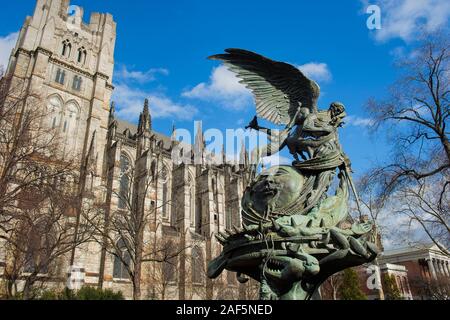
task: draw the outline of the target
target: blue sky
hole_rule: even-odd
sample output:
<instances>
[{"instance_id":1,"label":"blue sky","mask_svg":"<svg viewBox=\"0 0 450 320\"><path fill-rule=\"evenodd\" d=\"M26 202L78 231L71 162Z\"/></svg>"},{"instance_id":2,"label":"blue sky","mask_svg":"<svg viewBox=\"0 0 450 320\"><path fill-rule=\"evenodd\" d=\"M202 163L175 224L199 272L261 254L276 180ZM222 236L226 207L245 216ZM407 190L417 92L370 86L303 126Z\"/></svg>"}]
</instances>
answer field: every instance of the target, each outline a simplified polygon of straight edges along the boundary
<instances>
[{"instance_id":1,"label":"blue sky","mask_svg":"<svg viewBox=\"0 0 450 320\"><path fill-rule=\"evenodd\" d=\"M116 87L114 95L120 117L135 123L145 98L149 97L154 129L169 135L174 121L177 128L185 128L194 131L194 120L203 120L203 129L216 128L220 130L242 128L256 114L249 92L238 84L235 77L217 63L206 59L210 55L223 52L225 48L236 47L255 51L273 59L293 63L321 85L320 109L326 109L332 101L341 101L346 105L348 116L346 127L340 131L341 143L351 159L356 177L376 163L388 159L389 151L384 133L369 134L370 121L364 111L364 105L370 97L383 97L388 87L396 79L396 70L393 66L394 59L399 55L408 53L414 46L414 40L422 28L431 31L449 25L450 5L449 0L389 0L319 1L295 0L276 1L262 0L255 1L232 0L224 1L190 0L153 1L141 0L120 1L116 0L73 0L72 3L85 8L85 22L93 11L112 13L118 24L115 57L116 63L114 83ZM26 15L32 14L36 0L3 1L0 13L0 65L5 64ZM365 13L368 5L377 5L381 15L381 30L369 30L366 23L370 15ZM388 215L382 224L397 229L401 221ZM394 237L384 237L384 245L391 248Z\"/></svg>"},{"instance_id":2,"label":"blue sky","mask_svg":"<svg viewBox=\"0 0 450 320\"><path fill-rule=\"evenodd\" d=\"M216 128L222 130L242 127L254 116L255 110L247 92L237 84L234 78L216 62L206 60L207 56L220 52L229 47L245 48L260 53L276 60L286 61L301 67L320 84L322 91L319 108L326 109L332 101L343 101L350 117L347 126L340 133L343 146L350 157L357 175L378 161L382 161L388 152L383 135L371 136L368 131L368 122L363 106L369 97L381 97L396 77L393 62L396 53L407 50L413 43L420 25L430 29L448 24L449 9L448 1L442 0L304 1L264 1L215 1L193 0L152 1L136 0L126 1L78 0L71 3L84 7L86 21L92 11L111 12L118 24L115 78L116 91L114 97L117 102L120 116L135 122L145 97L149 97L156 130L170 135L173 120L178 128L194 129L193 120L203 120L203 129ZM11 44L25 17L33 12L35 0L22 0L3 2L0 14L0 63L4 63ZM369 15L364 12L369 4L378 4L381 10L381 30L368 30L366 23Z\"/></svg>"}]
</instances>

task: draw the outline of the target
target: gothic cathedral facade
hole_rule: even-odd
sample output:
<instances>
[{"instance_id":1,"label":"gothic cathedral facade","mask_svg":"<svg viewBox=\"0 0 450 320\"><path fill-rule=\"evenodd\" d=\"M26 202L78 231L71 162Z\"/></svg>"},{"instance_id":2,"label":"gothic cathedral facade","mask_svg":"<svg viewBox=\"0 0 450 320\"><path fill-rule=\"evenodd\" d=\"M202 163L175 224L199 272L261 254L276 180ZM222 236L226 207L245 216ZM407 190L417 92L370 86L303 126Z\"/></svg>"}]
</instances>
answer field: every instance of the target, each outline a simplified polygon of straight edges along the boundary
<instances>
[{"instance_id":1,"label":"gothic cathedral facade","mask_svg":"<svg viewBox=\"0 0 450 320\"><path fill-rule=\"evenodd\" d=\"M61 152L63 157L74 157L81 162L89 156L90 164L85 179L86 197L94 197L96 201L104 204L106 214L119 210L125 210L126 206L120 196L130 188L132 193L141 195L143 205L139 208L144 214L155 212L145 229L143 242L156 245L165 241L186 248L169 263L144 262L142 276L142 297L152 299L193 299L246 298L246 287L236 281L236 274L228 273L213 281L206 278L207 263L220 252L220 246L213 235L240 224L240 199L249 178L248 166L225 163L219 164L203 161L199 164L177 164L172 161L172 151L176 144L171 137L152 131L151 105L146 100L137 126L116 118L111 98L113 91L114 54L116 37L116 24L111 14L92 13L88 24L84 22L82 9L77 7L75 12L69 15L70 0L37 0L34 14L26 18L11 56L6 74L11 77L13 83L44 99L48 115L48 125L59 130L63 142ZM95 286L103 280L103 287L121 291L129 298L132 294L132 287L128 276L115 256L108 253L102 255L102 246L92 241L77 249L73 263L81 271L83 284ZM158 172L157 176L143 192L141 184L124 183L124 171L130 166L143 173L145 181L150 181L150 176ZM195 149L205 153L202 132L197 132ZM57 278L66 279L70 264L67 260L60 269ZM158 268L162 270L159 278L156 274ZM244 151L240 157L249 157ZM64 286L64 282L56 284Z\"/></svg>"}]
</instances>

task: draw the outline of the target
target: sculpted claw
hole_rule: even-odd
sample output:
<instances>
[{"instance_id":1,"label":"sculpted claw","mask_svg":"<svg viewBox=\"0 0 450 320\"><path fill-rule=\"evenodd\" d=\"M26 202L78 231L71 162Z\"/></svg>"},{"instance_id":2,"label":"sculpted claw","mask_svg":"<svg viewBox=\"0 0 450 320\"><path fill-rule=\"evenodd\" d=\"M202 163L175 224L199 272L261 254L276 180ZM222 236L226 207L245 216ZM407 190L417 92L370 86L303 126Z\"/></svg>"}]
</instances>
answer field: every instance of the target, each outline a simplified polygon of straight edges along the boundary
<instances>
[{"instance_id":1,"label":"sculpted claw","mask_svg":"<svg viewBox=\"0 0 450 320\"><path fill-rule=\"evenodd\" d=\"M350 237L349 240L350 246L351 244L351 249L357 253L358 254L368 259L369 257L370 259L370 255L367 251L362 245L359 241L352 237Z\"/></svg>"}]
</instances>

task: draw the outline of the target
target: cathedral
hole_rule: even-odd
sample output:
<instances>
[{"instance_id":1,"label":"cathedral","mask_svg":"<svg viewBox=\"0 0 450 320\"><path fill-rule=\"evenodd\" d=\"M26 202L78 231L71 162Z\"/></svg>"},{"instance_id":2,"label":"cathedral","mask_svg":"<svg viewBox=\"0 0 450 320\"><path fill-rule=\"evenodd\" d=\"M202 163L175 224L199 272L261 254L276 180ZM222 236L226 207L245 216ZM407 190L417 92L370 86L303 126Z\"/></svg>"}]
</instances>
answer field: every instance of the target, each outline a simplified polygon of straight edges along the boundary
<instances>
[{"instance_id":1,"label":"cathedral","mask_svg":"<svg viewBox=\"0 0 450 320\"><path fill-rule=\"evenodd\" d=\"M241 152L241 164L214 163L207 160L202 131L197 132L194 150L201 154L200 164L174 163L172 155L177 143L174 138L153 131L151 109L148 101L144 101L137 126L117 118L111 97L114 90L114 55L116 36L116 24L111 14L91 13L89 23L84 22L82 9L77 7L73 14L68 14L70 7L69 0L38 0L33 15L27 18L22 26L16 46L13 50L6 73L14 83L19 84L30 94L39 95L45 102L49 126L58 130L63 142L60 152L63 157L79 159L80 164L89 162L83 176L83 201L94 200L103 204L105 216L119 210L126 211L128 207L122 195L135 194L141 204L134 209L150 219L144 230L143 244L150 246L171 241L175 247L185 248L169 262L143 262L141 282L142 299L191 299L246 298L247 286L238 283L235 273L226 273L214 281L206 278L207 263L219 253L221 248L213 235L240 224L240 199L250 177L247 152ZM72 272L76 271L78 284L96 286L101 282L103 287L122 292L128 298L132 298L132 284L121 260L96 242L89 242L76 249L73 258L64 262L55 277L61 281L51 280L63 288ZM140 175L138 183L131 183L125 172L131 168ZM159 267L161 275L157 275Z\"/></svg>"}]
</instances>

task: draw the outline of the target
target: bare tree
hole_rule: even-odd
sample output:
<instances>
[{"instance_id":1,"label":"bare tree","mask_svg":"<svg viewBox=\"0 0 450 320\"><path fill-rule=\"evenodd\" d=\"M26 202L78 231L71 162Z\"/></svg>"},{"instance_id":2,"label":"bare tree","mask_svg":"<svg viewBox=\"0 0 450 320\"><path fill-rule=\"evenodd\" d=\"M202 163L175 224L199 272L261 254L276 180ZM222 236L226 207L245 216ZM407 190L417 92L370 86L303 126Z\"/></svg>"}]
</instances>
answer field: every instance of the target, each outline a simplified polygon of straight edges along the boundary
<instances>
[{"instance_id":1,"label":"bare tree","mask_svg":"<svg viewBox=\"0 0 450 320\"><path fill-rule=\"evenodd\" d=\"M418 223L433 242L445 252L449 244L450 235L449 218L450 151L449 132L447 127L450 114L449 97L449 35L447 30L433 35L428 35L421 40L419 46L411 53L397 63L401 75L398 81L392 86L386 99L382 100L371 99L368 104L368 110L373 119L376 132L387 130L392 150L390 161L379 165L370 171L367 185L373 185L374 197L369 205L379 211L387 204L395 203L395 213L407 215L412 223Z\"/></svg>"},{"instance_id":2,"label":"bare tree","mask_svg":"<svg viewBox=\"0 0 450 320\"><path fill-rule=\"evenodd\" d=\"M167 300L171 298L169 288L173 286L178 286L179 274L179 262L182 252L186 250L181 239L182 236L178 237L166 237L156 239L156 241L148 248L150 253L151 259L146 259L146 276L143 282L147 284L148 295L153 299Z\"/></svg>"},{"instance_id":3,"label":"bare tree","mask_svg":"<svg viewBox=\"0 0 450 320\"><path fill-rule=\"evenodd\" d=\"M80 235L75 242L72 213L75 208L76 193L74 191L78 178L76 157L65 157L60 153L61 147L58 131L48 126L48 116L41 98L23 89L22 83L15 83L8 78L1 78L0 83L0 239L6 250L6 263L4 275L9 298L19 292L18 282L24 283L21 290L25 299L33 298L33 287L40 280L54 276L51 269L74 248L87 241L91 237L88 231L83 225L80 229Z\"/></svg>"},{"instance_id":4,"label":"bare tree","mask_svg":"<svg viewBox=\"0 0 450 320\"><path fill-rule=\"evenodd\" d=\"M343 284L343 282L342 273L338 273L331 276L322 284L321 289L321 295L323 300L337 300L339 299L338 295Z\"/></svg>"},{"instance_id":5,"label":"bare tree","mask_svg":"<svg viewBox=\"0 0 450 320\"><path fill-rule=\"evenodd\" d=\"M166 246L160 246L156 240L156 230L153 231L154 237L149 234L151 224L156 223L155 228L161 225L157 221L158 214L161 208L165 207L171 202L168 200L162 203L155 199L151 208L145 204L148 193L156 194L158 184L162 171L150 172L152 170L141 169L130 163L123 171L120 182L121 186L120 190L111 190L119 201L119 207L110 213L108 220L103 223L99 222L98 218L86 217L97 231L96 241L103 246L106 251L120 261L127 273L132 283L133 289L133 299L137 300L141 299L142 265L146 262L165 263L181 254L187 247L179 248L169 255Z\"/></svg>"},{"instance_id":6,"label":"bare tree","mask_svg":"<svg viewBox=\"0 0 450 320\"><path fill-rule=\"evenodd\" d=\"M438 279L428 279L421 277L416 277L409 280L411 286L418 296L419 294L423 299L434 300L450 300L450 281L449 277L439 276Z\"/></svg>"}]
</instances>

